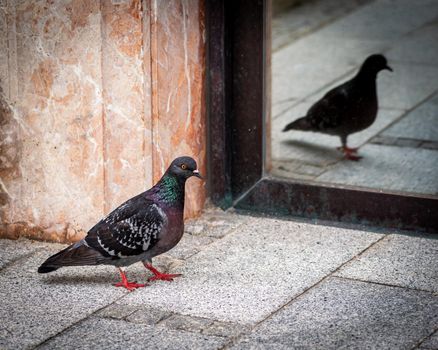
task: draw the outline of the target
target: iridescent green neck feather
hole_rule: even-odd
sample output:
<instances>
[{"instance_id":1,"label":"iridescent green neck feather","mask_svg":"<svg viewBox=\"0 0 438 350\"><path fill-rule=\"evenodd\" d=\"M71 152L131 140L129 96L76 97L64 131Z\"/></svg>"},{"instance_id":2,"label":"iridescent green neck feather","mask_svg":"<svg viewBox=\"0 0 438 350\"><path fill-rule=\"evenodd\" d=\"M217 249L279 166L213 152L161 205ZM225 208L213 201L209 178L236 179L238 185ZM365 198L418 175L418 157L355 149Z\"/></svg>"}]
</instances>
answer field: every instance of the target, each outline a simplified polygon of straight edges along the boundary
<instances>
[{"instance_id":1,"label":"iridescent green neck feather","mask_svg":"<svg viewBox=\"0 0 438 350\"><path fill-rule=\"evenodd\" d=\"M173 175L165 173L161 179L158 185L159 190L157 194L159 200L165 203L184 203L184 191L185 179L180 179Z\"/></svg>"}]
</instances>

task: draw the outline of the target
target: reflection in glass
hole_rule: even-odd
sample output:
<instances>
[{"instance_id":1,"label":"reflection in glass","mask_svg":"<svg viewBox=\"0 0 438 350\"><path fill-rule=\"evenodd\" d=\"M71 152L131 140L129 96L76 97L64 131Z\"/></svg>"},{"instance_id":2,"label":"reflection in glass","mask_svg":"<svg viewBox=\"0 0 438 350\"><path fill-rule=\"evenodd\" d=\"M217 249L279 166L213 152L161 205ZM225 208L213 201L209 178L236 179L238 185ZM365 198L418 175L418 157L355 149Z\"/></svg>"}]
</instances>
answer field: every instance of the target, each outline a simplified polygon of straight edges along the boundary
<instances>
[{"instance_id":1,"label":"reflection in glass","mask_svg":"<svg viewBox=\"0 0 438 350\"><path fill-rule=\"evenodd\" d=\"M438 60L438 0L415 2L404 0L351 1L339 0L326 1L310 0L301 2L273 0L272 35L272 56L271 167L273 175L300 180L433 195L438 195ZM373 54L382 54L388 60L376 55L369 69L359 70L366 59ZM356 76L362 82L355 87L342 85ZM377 101L373 97L373 84L377 85ZM387 65L394 69L393 73L385 70Z\"/></svg>"}]
</instances>

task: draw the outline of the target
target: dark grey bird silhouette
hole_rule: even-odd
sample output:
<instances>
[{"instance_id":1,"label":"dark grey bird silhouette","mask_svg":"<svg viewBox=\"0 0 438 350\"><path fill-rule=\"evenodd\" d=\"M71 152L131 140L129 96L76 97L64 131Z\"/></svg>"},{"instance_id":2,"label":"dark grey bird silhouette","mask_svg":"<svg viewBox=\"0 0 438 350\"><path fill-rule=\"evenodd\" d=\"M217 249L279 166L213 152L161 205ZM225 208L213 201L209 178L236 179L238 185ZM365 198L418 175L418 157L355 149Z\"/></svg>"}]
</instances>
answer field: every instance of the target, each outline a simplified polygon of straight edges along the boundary
<instances>
[{"instance_id":1,"label":"dark grey bird silhouette","mask_svg":"<svg viewBox=\"0 0 438 350\"><path fill-rule=\"evenodd\" d=\"M75 266L107 264L116 266L120 272L122 281L115 286L131 290L146 285L128 281L123 267L140 261L155 275L147 281L156 280L172 280L180 274L164 274L155 269L152 265L152 258L173 248L180 240L184 231L183 213L184 209L185 184L187 179L193 176L201 178L195 160L189 157L179 157L173 161L158 183L150 189L128 200L95 225L88 233L84 239L72 245L47 259L38 269L38 273L46 273L54 271L63 266Z\"/></svg>"},{"instance_id":2,"label":"dark grey bird silhouette","mask_svg":"<svg viewBox=\"0 0 438 350\"><path fill-rule=\"evenodd\" d=\"M357 148L349 148L347 145L347 139L349 135L363 130L372 125L376 118L378 110L378 100L376 88L376 79L379 72L384 69L392 71L392 69L388 66L386 58L380 54L376 54L370 56L365 60L356 76L350 80L334 88L328 92L318 101L310 107L305 116L290 123L284 127L283 132L290 130L296 130L317 132L339 136L341 140L342 146L338 148L343 152L346 159L353 160L358 160L362 158L357 155Z\"/></svg>"}]
</instances>

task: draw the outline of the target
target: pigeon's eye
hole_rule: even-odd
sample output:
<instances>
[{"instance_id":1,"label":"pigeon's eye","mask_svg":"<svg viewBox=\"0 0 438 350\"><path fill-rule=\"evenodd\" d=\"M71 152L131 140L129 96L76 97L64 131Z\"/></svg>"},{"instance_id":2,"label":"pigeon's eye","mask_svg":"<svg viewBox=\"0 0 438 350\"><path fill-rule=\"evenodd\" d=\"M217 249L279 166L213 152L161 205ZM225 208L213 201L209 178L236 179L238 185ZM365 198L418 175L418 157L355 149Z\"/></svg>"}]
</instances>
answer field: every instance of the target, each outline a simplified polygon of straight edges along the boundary
<instances>
[{"instance_id":1,"label":"pigeon's eye","mask_svg":"<svg viewBox=\"0 0 438 350\"><path fill-rule=\"evenodd\" d=\"M187 165L186 164L182 164L181 167L181 169L186 170L187 169Z\"/></svg>"}]
</instances>

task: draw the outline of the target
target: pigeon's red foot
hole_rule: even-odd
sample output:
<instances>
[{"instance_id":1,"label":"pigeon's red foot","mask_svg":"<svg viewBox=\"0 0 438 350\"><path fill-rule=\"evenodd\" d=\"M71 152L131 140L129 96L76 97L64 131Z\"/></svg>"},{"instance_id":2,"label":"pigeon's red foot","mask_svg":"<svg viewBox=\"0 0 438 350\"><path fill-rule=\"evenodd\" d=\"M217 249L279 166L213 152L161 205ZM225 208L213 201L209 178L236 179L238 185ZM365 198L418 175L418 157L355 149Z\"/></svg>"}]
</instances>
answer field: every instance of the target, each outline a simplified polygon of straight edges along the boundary
<instances>
[{"instance_id":1,"label":"pigeon's red foot","mask_svg":"<svg viewBox=\"0 0 438 350\"><path fill-rule=\"evenodd\" d=\"M344 158L348 160L355 161L359 161L362 157L357 155L352 152L344 151Z\"/></svg>"},{"instance_id":2,"label":"pigeon's red foot","mask_svg":"<svg viewBox=\"0 0 438 350\"><path fill-rule=\"evenodd\" d=\"M144 287L147 285L145 284L139 284L135 282L122 281L113 285L116 287L123 287L127 289L129 291L135 290L137 288Z\"/></svg>"},{"instance_id":3,"label":"pigeon's red foot","mask_svg":"<svg viewBox=\"0 0 438 350\"><path fill-rule=\"evenodd\" d=\"M357 155L357 152L358 148L351 148L344 146L346 147L338 147L337 149L343 152L344 156L344 158L353 161L359 161L362 157Z\"/></svg>"},{"instance_id":4,"label":"pigeon's red foot","mask_svg":"<svg viewBox=\"0 0 438 350\"><path fill-rule=\"evenodd\" d=\"M121 275L122 281L113 285L116 287L123 287L127 289L129 291L135 290L137 288L144 287L148 284L139 284L135 282L128 282L126 275L122 269L120 267L119 270Z\"/></svg>"},{"instance_id":5,"label":"pigeon's red foot","mask_svg":"<svg viewBox=\"0 0 438 350\"><path fill-rule=\"evenodd\" d=\"M170 274L162 273L153 267L151 264L145 263L144 266L151 271L154 275L147 280L150 281L148 282L157 280L172 281L175 277L179 277L182 275L180 274Z\"/></svg>"}]
</instances>

